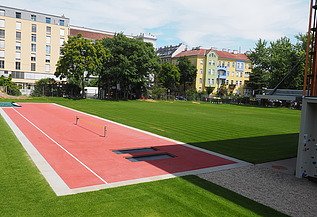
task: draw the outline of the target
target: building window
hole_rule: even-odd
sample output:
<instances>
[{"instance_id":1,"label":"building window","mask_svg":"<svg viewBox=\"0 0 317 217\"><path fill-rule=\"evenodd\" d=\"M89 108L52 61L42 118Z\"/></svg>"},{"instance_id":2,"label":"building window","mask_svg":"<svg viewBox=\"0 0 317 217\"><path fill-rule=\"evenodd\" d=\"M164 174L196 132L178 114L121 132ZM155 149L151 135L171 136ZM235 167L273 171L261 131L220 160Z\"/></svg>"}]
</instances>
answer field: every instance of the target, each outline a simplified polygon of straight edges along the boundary
<instances>
[{"instance_id":1,"label":"building window","mask_svg":"<svg viewBox=\"0 0 317 217\"><path fill-rule=\"evenodd\" d=\"M4 69L5 65L4 64L4 60L0 60L0 68Z\"/></svg>"},{"instance_id":2,"label":"building window","mask_svg":"<svg viewBox=\"0 0 317 217\"><path fill-rule=\"evenodd\" d=\"M1 50L0 51L0 58L4 58L5 55L5 51Z\"/></svg>"},{"instance_id":3,"label":"building window","mask_svg":"<svg viewBox=\"0 0 317 217\"><path fill-rule=\"evenodd\" d=\"M5 38L5 30L0 29L0 38Z\"/></svg>"},{"instance_id":4,"label":"building window","mask_svg":"<svg viewBox=\"0 0 317 217\"><path fill-rule=\"evenodd\" d=\"M209 69L208 72L209 75L211 75L211 69Z\"/></svg>"},{"instance_id":5,"label":"building window","mask_svg":"<svg viewBox=\"0 0 317 217\"><path fill-rule=\"evenodd\" d=\"M213 78L211 81L211 85L214 85L215 84L215 80Z\"/></svg>"},{"instance_id":6,"label":"building window","mask_svg":"<svg viewBox=\"0 0 317 217\"><path fill-rule=\"evenodd\" d=\"M31 63L31 71L36 71L36 63Z\"/></svg>"},{"instance_id":7,"label":"building window","mask_svg":"<svg viewBox=\"0 0 317 217\"><path fill-rule=\"evenodd\" d=\"M59 24L60 26L64 26L65 25L65 21L63 20L59 20Z\"/></svg>"},{"instance_id":8,"label":"building window","mask_svg":"<svg viewBox=\"0 0 317 217\"><path fill-rule=\"evenodd\" d=\"M229 80L228 80L225 81L227 86L229 84Z\"/></svg>"},{"instance_id":9,"label":"building window","mask_svg":"<svg viewBox=\"0 0 317 217\"><path fill-rule=\"evenodd\" d=\"M34 21L36 21L36 15L31 14L33 15L31 15L31 20Z\"/></svg>"},{"instance_id":10,"label":"building window","mask_svg":"<svg viewBox=\"0 0 317 217\"><path fill-rule=\"evenodd\" d=\"M232 66L233 67L235 67L235 63L233 61Z\"/></svg>"},{"instance_id":11,"label":"building window","mask_svg":"<svg viewBox=\"0 0 317 217\"><path fill-rule=\"evenodd\" d=\"M64 44L65 39L61 38L60 39L60 46L63 46Z\"/></svg>"},{"instance_id":12,"label":"building window","mask_svg":"<svg viewBox=\"0 0 317 217\"><path fill-rule=\"evenodd\" d=\"M32 53L31 56L31 61L36 61L36 54Z\"/></svg>"},{"instance_id":13,"label":"building window","mask_svg":"<svg viewBox=\"0 0 317 217\"><path fill-rule=\"evenodd\" d=\"M5 10L2 10L1 8L0 12L0 16L5 16Z\"/></svg>"},{"instance_id":14,"label":"building window","mask_svg":"<svg viewBox=\"0 0 317 217\"><path fill-rule=\"evenodd\" d=\"M46 26L48 27L46 27L46 32L47 34L51 34L51 27Z\"/></svg>"},{"instance_id":15,"label":"building window","mask_svg":"<svg viewBox=\"0 0 317 217\"><path fill-rule=\"evenodd\" d=\"M16 22L16 30L21 30L21 24L22 26L21 22Z\"/></svg>"},{"instance_id":16,"label":"building window","mask_svg":"<svg viewBox=\"0 0 317 217\"><path fill-rule=\"evenodd\" d=\"M236 81L236 85L238 86L238 81Z\"/></svg>"},{"instance_id":17,"label":"building window","mask_svg":"<svg viewBox=\"0 0 317 217\"><path fill-rule=\"evenodd\" d=\"M51 36L46 36L46 44L50 44L51 42Z\"/></svg>"},{"instance_id":18,"label":"building window","mask_svg":"<svg viewBox=\"0 0 317 217\"><path fill-rule=\"evenodd\" d=\"M20 52L16 52L15 54L15 58L16 60L20 60L21 58L21 53Z\"/></svg>"},{"instance_id":19,"label":"building window","mask_svg":"<svg viewBox=\"0 0 317 217\"><path fill-rule=\"evenodd\" d=\"M212 65L212 62L210 60L208 64L211 65Z\"/></svg>"},{"instance_id":20,"label":"building window","mask_svg":"<svg viewBox=\"0 0 317 217\"><path fill-rule=\"evenodd\" d=\"M230 67L230 62L229 63L228 61L227 66Z\"/></svg>"},{"instance_id":21,"label":"building window","mask_svg":"<svg viewBox=\"0 0 317 217\"><path fill-rule=\"evenodd\" d=\"M210 86L211 82L211 79L209 77L208 79L208 83Z\"/></svg>"},{"instance_id":22,"label":"building window","mask_svg":"<svg viewBox=\"0 0 317 217\"><path fill-rule=\"evenodd\" d=\"M46 54L50 54L51 52L51 46L47 45L46 46Z\"/></svg>"},{"instance_id":23,"label":"building window","mask_svg":"<svg viewBox=\"0 0 317 217\"><path fill-rule=\"evenodd\" d=\"M5 26L5 20L4 19L0 19L0 28L4 28Z\"/></svg>"},{"instance_id":24,"label":"building window","mask_svg":"<svg viewBox=\"0 0 317 217\"><path fill-rule=\"evenodd\" d=\"M12 78L23 79L24 79L24 72L15 72L13 71L11 75L12 75Z\"/></svg>"},{"instance_id":25,"label":"building window","mask_svg":"<svg viewBox=\"0 0 317 217\"><path fill-rule=\"evenodd\" d=\"M17 70L21 70L21 63L19 62L15 62L15 69Z\"/></svg>"},{"instance_id":26,"label":"building window","mask_svg":"<svg viewBox=\"0 0 317 217\"><path fill-rule=\"evenodd\" d=\"M203 70L201 68L200 70L200 74L203 74Z\"/></svg>"},{"instance_id":27,"label":"building window","mask_svg":"<svg viewBox=\"0 0 317 217\"><path fill-rule=\"evenodd\" d=\"M4 49L5 47L5 41L1 40L0 41L0 49Z\"/></svg>"},{"instance_id":28,"label":"building window","mask_svg":"<svg viewBox=\"0 0 317 217\"><path fill-rule=\"evenodd\" d=\"M200 84L202 84L202 78L200 78L199 81Z\"/></svg>"},{"instance_id":29,"label":"building window","mask_svg":"<svg viewBox=\"0 0 317 217\"><path fill-rule=\"evenodd\" d=\"M36 52L36 44L31 44L31 52Z\"/></svg>"},{"instance_id":30,"label":"building window","mask_svg":"<svg viewBox=\"0 0 317 217\"><path fill-rule=\"evenodd\" d=\"M200 64L203 65L203 60L202 61L201 59Z\"/></svg>"},{"instance_id":31,"label":"building window","mask_svg":"<svg viewBox=\"0 0 317 217\"><path fill-rule=\"evenodd\" d=\"M47 17L46 18L46 23L50 24L51 22L51 18Z\"/></svg>"},{"instance_id":32,"label":"building window","mask_svg":"<svg viewBox=\"0 0 317 217\"><path fill-rule=\"evenodd\" d=\"M239 85L242 86L242 81L239 81Z\"/></svg>"},{"instance_id":33,"label":"building window","mask_svg":"<svg viewBox=\"0 0 317 217\"><path fill-rule=\"evenodd\" d=\"M46 61L46 63L50 63L50 55L46 55L45 63Z\"/></svg>"},{"instance_id":34,"label":"building window","mask_svg":"<svg viewBox=\"0 0 317 217\"><path fill-rule=\"evenodd\" d=\"M36 34L32 34L31 36L31 40L32 42L36 42Z\"/></svg>"},{"instance_id":35,"label":"building window","mask_svg":"<svg viewBox=\"0 0 317 217\"><path fill-rule=\"evenodd\" d=\"M16 40L21 40L21 32L16 32Z\"/></svg>"},{"instance_id":36,"label":"building window","mask_svg":"<svg viewBox=\"0 0 317 217\"><path fill-rule=\"evenodd\" d=\"M21 13L20 12L16 12L16 18L22 19L21 18Z\"/></svg>"},{"instance_id":37,"label":"building window","mask_svg":"<svg viewBox=\"0 0 317 217\"><path fill-rule=\"evenodd\" d=\"M16 50L21 50L21 42L16 42Z\"/></svg>"},{"instance_id":38,"label":"building window","mask_svg":"<svg viewBox=\"0 0 317 217\"><path fill-rule=\"evenodd\" d=\"M64 29L60 29L60 36L65 36L65 30Z\"/></svg>"},{"instance_id":39,"label":"building window","mask_svg":"<svg viewBox=\"0 0 317 217\"><path fill-rule=\"evenodd\" d=\"M45 65L45 70L46 72L50 72L50 65L48 64Z\"/></svg>"},{"instance_id":40,"label":"building window","mask_svg":"<svg viewBox=\"0 0 317 217\"><path fill-rule=\"evenodd\" d=\"M231 80L231 84L232 86L234 81L232 80Z\"/></svg>"},{"instance_id":41,"label":"building window","mask_svg":"<svg viewBox=\"0 0 317 217\"><path fill-rule=\"evenodd\" d=\"M36 24L32 24L32 32L35 33L36 33L37 29L37 28Z\"/></svg>"}]
</instances>

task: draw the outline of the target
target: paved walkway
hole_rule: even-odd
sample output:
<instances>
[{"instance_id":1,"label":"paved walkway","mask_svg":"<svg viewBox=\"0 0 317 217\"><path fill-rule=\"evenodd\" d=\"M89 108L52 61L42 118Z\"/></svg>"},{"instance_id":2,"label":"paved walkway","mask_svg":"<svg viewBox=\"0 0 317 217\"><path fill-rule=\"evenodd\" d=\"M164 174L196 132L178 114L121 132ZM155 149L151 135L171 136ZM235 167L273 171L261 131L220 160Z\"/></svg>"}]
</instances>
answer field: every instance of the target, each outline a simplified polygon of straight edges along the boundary
<instances>
[{"instance_id":1,"label":"paved walkway","mask_svg":"<svg viewBox=\"0 0 317 217\"><path fill-rule=\"evenodd\" d=\"M226 170L199 175L202 178L238 193L246 197L265 205L273 208L281 212L291 216L312 216L317 217L317 183L311 182L305 179L297 179L294 175L296 159L288 159L288 160L272 162L268 163L234 169Z\"/></svg>"}]
</instances>

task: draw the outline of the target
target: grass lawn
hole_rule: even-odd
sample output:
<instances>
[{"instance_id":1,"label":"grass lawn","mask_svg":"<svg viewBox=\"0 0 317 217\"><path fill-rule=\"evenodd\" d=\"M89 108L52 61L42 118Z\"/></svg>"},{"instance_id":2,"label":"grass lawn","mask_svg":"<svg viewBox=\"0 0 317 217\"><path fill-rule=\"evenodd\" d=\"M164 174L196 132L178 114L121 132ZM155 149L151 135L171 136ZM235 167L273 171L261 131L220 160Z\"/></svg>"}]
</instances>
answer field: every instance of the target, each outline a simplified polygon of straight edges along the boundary
<instances>
[{"instance_id":1,"label":"grass lawn","mask_svg":"<svg viewBox=\"0 0 317 217\"><path fill-rule=\"evenodd\" d=\"M282 214L239 195L203 180L195 176L191 176L129 186L93 192L61 197L56 196L30 159L14 135L1 117L0 119L0 216L93 216L97 215L108 216L225 216L283 216ZM130 105L137 105L141 108L143 104L134 102ZM121 103L115 104L109 103L113 106L120 106ZM84 105L86 101L82 101L77 105ZM98 104L97 108L101 109L100 106L106 104Z\"/></svg>"},{"instance_id":2,"label":"grass lawn","mask_svg":"<svg viewBox=\"0 0 317 217\"><path fill-rule=\"evenodd\" d=\"M200 104L189 102L168 102L164 101L156 102L134 101L113 102L94 100L71 100L59 98L38 98L31 101L46 102L53 102L128 125L164 136L200 147L254 163L259 163L281 159L295 157L297 153L297 146L300 116L300 111L281 108L262 108L232 105L204 103Z\"/></svg>"}]
</instances>

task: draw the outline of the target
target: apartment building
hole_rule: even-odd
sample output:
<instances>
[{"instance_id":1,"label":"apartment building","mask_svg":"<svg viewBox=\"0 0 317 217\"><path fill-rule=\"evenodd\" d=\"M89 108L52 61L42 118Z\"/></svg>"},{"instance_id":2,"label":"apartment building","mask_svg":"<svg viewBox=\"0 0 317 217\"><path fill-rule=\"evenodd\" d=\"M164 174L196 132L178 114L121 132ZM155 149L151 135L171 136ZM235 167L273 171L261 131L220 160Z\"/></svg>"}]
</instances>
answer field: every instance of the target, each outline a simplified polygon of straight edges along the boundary
<instances>
[{"instance_id":1,"label":"apartment building","mask_svg":"<svg viewBox=\"0 0 317 217\"><path fill-rule=\"evenodd\" d=\"M172 45L168 46L161 47L157 49L156 53L157 55L160 59L161 63L170 62L171 64L173 58L180 53L186 50L187 48L188 47L184 44L181 43L175 46Z\"/></svg>"},{"instance_id":2,"label":"apartment building","mask_svg":"<svg viewBox=\"0 0 317 217\"><path fill-rule=\"evenodd\" d=\"M212 93L216 93L220 86L225 85L230 93L236 93L243 94L239 92L248 80L251 72L251 62L248 58L246 54L242 54L235 51L231 51L233 52L223 50L221 51L214 49L208 49L194 48L191 50L187 50L180 53L174 57L173 63L176 63L178 57L187 57L190 61L197 69L197 73L195 85L197 91L199 92L206 91L209 87Z\"/></svg>"},{"instance_id":3,"label":"apartment building","mask_svg":"<svg viewBox=\"0 0 317 217\"><path fill-rule=\"evenodd\" d=\"M223 50L221 51L217 50L216 52L218 59L217 69L219 78L219 83L221 84L225 84L230 92L233 93L239 93L240 89L245 85L248 80L249 82L249 76L251 72L251 62L247 56L248 55L240 53L237 51L229 51Z\"/></svg>"},{"instance_id":4,"label":"apartment building","mask_svg":"<svg viewBox=\"0 0 317 217\"><path fill-rule=\"evenodd\" d=\"M4 6L0 6L0 75L8 76L11 75L14 81L24 90L31 89L37 80L44 78L55 78L54 74L56 69L56 64L60 56L60 50L64 43L67 39L69 34L69 18L31 11L8 7Z\"/></svg>"},{"instance_id":5,"label":"apartment building","mask_svg":"<svg viewBox=\"0 0 317 217\"><path fill-rule=\"evenodd\" d=\"M187 57L190 62L196 67L197 71L196 79L195 84L196 90L199 92L205 91L205 87L206 67L206 56L210 51L210 49L202 49L198 47L199 48L194 48L191 50L186 50L176 55L173 62L174 63L176 64L178 58L183 57Z\"/></svg>"},{"instance_id":6,"label":"apartment building","mask_svg":"<svg viewBox=\"0 0 317 217\"><path fill-rule=\"evenodd\" d=\"M76 26L74 25L70 25L70 36L75 36L80 35L84 38L95 41L96 40L100 40L104 38L112 38L115 36L116 32L101 30L85 27ZM131 38L139 39L145 42L150 43L154 46L152 47L156 47L156 43L157 39L156 36L155 36L151 34L140 33L139 35L127 35L125 34L126 37Z\"/></svg>"}]
</instances>

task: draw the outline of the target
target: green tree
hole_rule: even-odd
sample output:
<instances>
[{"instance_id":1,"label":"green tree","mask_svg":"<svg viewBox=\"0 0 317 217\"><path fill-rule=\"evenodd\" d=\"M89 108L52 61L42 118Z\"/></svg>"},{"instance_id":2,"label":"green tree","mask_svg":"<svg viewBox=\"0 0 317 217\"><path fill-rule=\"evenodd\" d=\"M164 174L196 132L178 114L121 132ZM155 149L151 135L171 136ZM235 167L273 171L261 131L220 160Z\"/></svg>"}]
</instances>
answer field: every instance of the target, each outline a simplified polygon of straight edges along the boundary
<instances>
[{"instance_id":1,"label":"green tree","mask_svg":"<svg viewBox=\"0 0 317 217\"><path fill-rule=\"evenodd\" d=\"M6 87L7 93L7 94L12 95L18 96L22 94L21 93L18 86L13 82L12 83L12 79L11 75L8 77L1 76L0 79L0 86Z\"/></svg>"},{"instance_id":2,"label":"green tree","mask_svg":"<svg viewBox=\"0 0 317 217\"><path fill-rule=\"evenodd\" d=\"M103 40L104 46L110 51L111 55L106 63L107 67L101 77L102 85L108 92L110 96L113 88L115 91L116 98L122 98L126 99L133 95L140 97L147 87L149 74L156 73L159 68L159 62L152 44L143 42L142 40L128 38L122 34L117 34L112 38L107 38Z\"/></svg>"},{"instance_id":3,"label":"green tree","mask_svg":"<svg viewBox=\"0 0 317 217\"><path fill-rule=\"evenodd\" d=\"M284 89L297 89L302 87L302 82L303 82L302 78L303 70L302 66L300 63L304 61L297 51L295 46L291 43L289 38L284 37L274 42L271 42L270 49L270 65L271 63L270 72L271 76L270 77L270 81L268 87L273 88L280 83L279 87L279 88ZM285 78L286 78L281 84L280 82Z\"/></svg>"},{"instance_id":4,"label":"green tree","mask_svg":"<svg viewBox=\"0 0 317 217\"><path fill-rule=\"evenodd\" d=\"M270 75L270 54L269 49L265 40L259 39L255 46L254 50L248 55L248 56L252 63L253 67L252 73L250 75L250 79L248 83L247 82L247 87L253 90L257 91L262 89L262 87L267 87L269 83Z\"/></svg>"},{"instance_id":5,"label":"green tree","mask_svg":"<svg viewBox=\"0 0 317 217\"><path fill-rule=\"evenodd\" d=\"M87 78L91 75L94 74L99 62L98 61L97 52L93 42L84 38L80 35L77 36L69 37L68 41L61 50L62 55L57 64L57 68L55 74L55 75L61 79L65 78L70 79L81 87L82 97L86 96L85 95L85 78Z\"/></svg>"},{"instance_id":6,"label":"green tree","mask_svg":"<svg viewBox=\"0 0 317 217\"><path fill-rule=\"evenodd\" d=\"M188 84L192 85L195 81L197 74L197 70L195 66L185 57L180 57L177 64L180 72L180 82L183 87L183 90L185 94L186 92L186 85Z\"/></svg>"},{"instance_id":7,"label":"green tree","mask_svg":"<svg viewBox=\"0 0 317 217\"><path fill-rule=\"evenodd\" d=\"M57 83L56 82L53 78L43 78L45 79L41 79L37 81L36 82L34 88L31 95L34 96L52 96Z\"/></svg>"},{"instance_id":8,"label":"green tree","mask_svg":"<svg viewBox=\"0 0 317 217\"><path fill-rule=\"evenodd\" d=\"M157 78L159 83L168 90L172 91L173 93L176 89L177 85L179 85L180 75L179 68L171 63L165 63L163 64L162 64L160 72L158 74Z\"/></svg>"},{"instance_id":9,"label":"green tree","mask_svg":"<svg viewBox=\"0 0 317 217\"><path fill-rule=\"evenodd\" d=\"M273 88L277 87L283 89L302 89L305 54L305 50L307 42L307 36L300 34L296 37L298 41L294 46L288 37L283 37L275 41L273 41L269 44L264 40L259 40L256 45L254 50L248 56L252 62L253 68L252 72L250 76L250 80L247 84L247 87L253 90L259 90L263 88Z\"/></svg>"}]
</instances>

